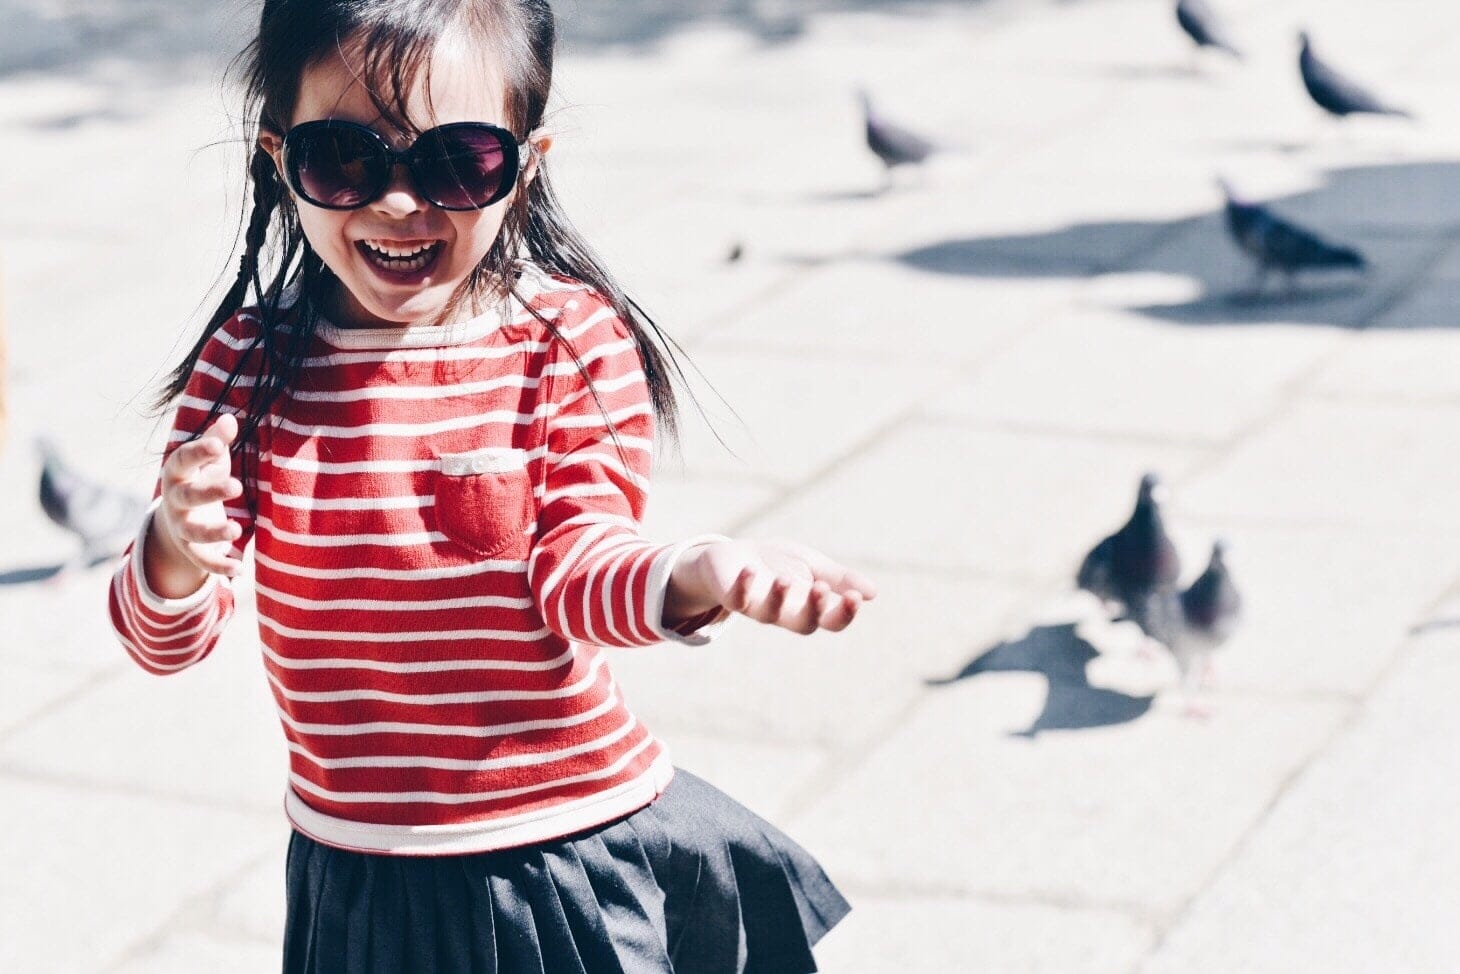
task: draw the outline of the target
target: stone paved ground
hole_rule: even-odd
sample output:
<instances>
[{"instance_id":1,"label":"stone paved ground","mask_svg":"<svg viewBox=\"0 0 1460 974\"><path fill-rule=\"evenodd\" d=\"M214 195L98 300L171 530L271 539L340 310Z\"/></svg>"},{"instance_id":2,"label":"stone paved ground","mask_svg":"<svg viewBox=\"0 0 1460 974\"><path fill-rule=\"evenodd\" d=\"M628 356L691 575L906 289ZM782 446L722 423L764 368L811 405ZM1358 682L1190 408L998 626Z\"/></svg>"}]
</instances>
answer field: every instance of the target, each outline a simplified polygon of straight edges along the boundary
<instances>
[{"instance_id":1,"label":"stone paved ground","mask_svg":"<svg viewBox=\"0 0 1460 974\"><path fill-rule=\"evenodd\" d=\"M732 454L692 419L680 461L665 458L647 531L662 538L702 530L798 536L867 569L884 592L849 632L804 639L739 623L712 649L665 647L616 657L620 679L643 716L692 767L790 831L821 857L858 907L818 952L829 972L1443 972L1460 952L1457 735L1460 680L1460 335L1451 329L1460 306L1460 12L1425 0L1220 0L1250 60L1192 59L1162 0L615 4L579 0L562 78L560 177L577 218L688 350L706 378L697 393ZM0 474L0 968L27 971L261 971L275 968L281 934L284 749L252 640L252 597L208 663L164 681L137 671L110 638L102 613L105 568L52 584L34 582L70 550L35 510L29 435L50 430L84 468L150 490L160 431L142 409L154 381L190 340L204 290L227 263L238 156L232 133L215 72L253 13L245 2L12 0L0 4L0 228L15 426ZM1119 520L1143 469L1172 482L1179 539L1193 573L1213 534L1230 537L1250 620L1223 655L1210 720L1185 718L1167 665L1140 661L1127 631L1093 623L1068 581L1083 548ZM1245 268L1221 235L1216 174L1373 255L1365 281L1313 281L1294 295L1244 300ZM1293 67L1296 26L1308 25L1326 51L1419 112L1421 122L1328 124L1303 98ZM852 87L961 148L881 197L876 166L860 149ZM960 679L967 665L996 645L1001 665Z\"/></svg>"}]
</instances>

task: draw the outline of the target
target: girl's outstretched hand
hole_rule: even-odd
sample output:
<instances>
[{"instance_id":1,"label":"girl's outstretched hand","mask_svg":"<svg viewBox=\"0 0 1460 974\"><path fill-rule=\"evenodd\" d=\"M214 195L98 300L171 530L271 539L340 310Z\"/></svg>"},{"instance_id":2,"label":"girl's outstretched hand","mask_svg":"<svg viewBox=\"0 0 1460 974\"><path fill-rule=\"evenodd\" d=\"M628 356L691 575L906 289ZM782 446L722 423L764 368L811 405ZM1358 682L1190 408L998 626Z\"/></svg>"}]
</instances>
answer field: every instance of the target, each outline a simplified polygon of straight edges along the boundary
<instances>
[{"instance_id":1,"label":"girl's outstretched hand","mask_svg":"<svg viewBox=\"0 0 1460 974\"><path fill-rule=\"evenodd\" d=\"M163 541L161 572L176 576L186 572L186 566L176 564L179 559L196 571L233 576L242 568L239 560L231 556L232 543L241 535L241 528L226 515L223 503L242 494L242 483L231 475L229 447L238 432L237 418L229 413L222 413L201 437L180 446L170 454L162 469L161 503L154 518L154 524Z\"/></svg>"},{"instance_id":2,"label":"girl's outstretched hand","mask_svg":"<svg viewBox=\"0 0 1460 974\"><path fill-rule=\"evenodd\" d=\"M876 589L866 578L806 545L780 540L738 540L712 543L692 549L678 561L671 575L665 602L665 625L670 628L717 606L806 635L821 629L840 631L853 621L863 601L875 598Z\"/></svg>"}]
</instances>

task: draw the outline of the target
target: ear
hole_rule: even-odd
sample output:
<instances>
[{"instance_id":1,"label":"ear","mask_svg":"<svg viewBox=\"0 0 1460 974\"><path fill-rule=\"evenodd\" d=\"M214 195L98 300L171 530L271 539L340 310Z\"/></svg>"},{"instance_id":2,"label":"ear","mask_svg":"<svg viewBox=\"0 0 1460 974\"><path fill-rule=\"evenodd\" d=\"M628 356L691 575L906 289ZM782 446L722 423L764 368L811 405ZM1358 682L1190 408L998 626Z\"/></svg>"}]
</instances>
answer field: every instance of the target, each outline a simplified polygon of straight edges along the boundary
<instances>
[{"instance_id":1,"label":"ear","mask_svg":"<svg viewBox=\"0 0 1460 974\"><path fill-rule=\"evenodd\" d=\"M521 176L521 182L524 187L530 184L537 173L539 164L551 149L554 143L554 138L551 133L542 133L530 138L527 150L529 154Z\"/></svg>"},{"instance_id":2,"label":"ear","mask_svg":"<svg viewBox=\"0 0 1460 974\"><path fill-rule=\"evenodd\" d=\"M283 168L282 151L283 139L280 134L270 129L261 129L258 138L258 146L272 158L279 173L283 176Z\"/></svg>"}]
</instances>

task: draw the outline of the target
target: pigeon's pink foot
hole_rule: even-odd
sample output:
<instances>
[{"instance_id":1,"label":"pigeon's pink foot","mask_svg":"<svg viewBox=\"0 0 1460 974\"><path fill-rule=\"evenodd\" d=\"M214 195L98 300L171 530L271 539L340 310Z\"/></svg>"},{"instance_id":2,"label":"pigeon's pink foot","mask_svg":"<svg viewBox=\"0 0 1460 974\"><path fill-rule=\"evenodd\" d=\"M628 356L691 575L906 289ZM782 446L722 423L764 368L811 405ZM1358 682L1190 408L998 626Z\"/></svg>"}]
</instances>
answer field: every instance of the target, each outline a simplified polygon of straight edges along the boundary
<instances>
[{"instance_id":1,"label":"pigeon's pink foot","mask_svg":"<svg viewBox=\"0 0 1460 974\"><path fill-rule=\"evenodd\" d=\"M1214 715L1214 711L1211 706L1202 702L1195 700L1188 700L1183 710L1183 715L1188 718L1193 719L1198 719L1204 721L1208 720Z\"/></svg>"}]
</instances>

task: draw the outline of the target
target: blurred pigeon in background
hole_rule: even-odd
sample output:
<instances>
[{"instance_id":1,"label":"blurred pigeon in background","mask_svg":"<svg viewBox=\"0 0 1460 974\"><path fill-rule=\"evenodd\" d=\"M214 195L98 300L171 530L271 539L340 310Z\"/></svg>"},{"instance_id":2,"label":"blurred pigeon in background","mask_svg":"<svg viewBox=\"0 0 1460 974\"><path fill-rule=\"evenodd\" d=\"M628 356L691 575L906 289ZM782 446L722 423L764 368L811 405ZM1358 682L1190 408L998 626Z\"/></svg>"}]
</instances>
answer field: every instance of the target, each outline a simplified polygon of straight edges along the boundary
<instances>
[{"instance_id":1,"label":"blurred pigeon in background","mask_svg":"<svg viewBox=\"0 0 1460 974\"><path fill-rule=\"evenodd\" d=\"M1195 693L1206 686L1210 678L1212 654L1231 637L1241 619L1242 600L1225 562L1225 544L1219 540L1214 543L1211 558L1205 571L1183 592L1171 586L1152 593L1133 608L1130 617L1148 638L1164 646L1174 658L1187 697L1187 714L1204 717L1210 712L1195 702Z\"/></svg>"},{"instance_id":2,"label":"blurred pigeon in background","mask_svg":"<svg viewBox=\"0 0 1460 974\"><path fill-rule=\"evenodd\" d=\"M1175 10L1176 18L1180 26L1199 48L1211 48L1223 51L1240 60L1244 57L1243 52L1228 39L1226 30L1205 0L1178 0Z\"/></svg>"},{"instance_id":3,"label":"blurred pigeon in background","mask_svg":"<svg viewBox=\"0 0 1460 974\"><path fill-rule=\"evenodd\" d=\"M80 539L82 547L77 561L85 567L119 553L140 528L148 503L141 497L110 486L85 479L63 461L55 447L48 439L40 438L35 442L43 461L39 484L39 501L51 521Z\"/></svg>"},{"instance_id":4,"label":"blurred pigeon in background","mask_svg":"<svg viewBox=\"0 0 1460 974\"><path fill-rule=\"evenodd\" d=\"M1179 555L1165 528L1162 510L1166 490L1155 473L1147 473L1141 480L1135 507L1127 522L1118 530L1101 541L1087 554L1077 573L1077 586L1095 595L1105 603L1118 605L1127 616L1133 618L1147 610L1147 603L1153 594L1175 585L1180 575Z\"/></svg>"},{"instance_id":5,"label":"blurred pigeon in background","mask_svg":"<svg viewBox=\"0 0 1460 974\"><path fill-rule=\"evenodd\" d=\"M1225 213L1228 232L1238 247L1255 261L1257 271L1254 292L1261 293L1268 273L1275 270L1285 276L1291 289L1295 273L1308 270L1350 269L1362 272L1368 267L1365 259L1356 249L1327 242L1311 232L1278 216L1262 205L1240 198L1226 182L1222 181L1221 186L1226 197Z\"/></svg>"},{"instance_id":6,"label":"blurred pigeon in background","mask_svg":"<svg viewBox=\"0 0 1460 974\"><path fill-rule=\"evenodd\" d=\"M1205 679L1209 672L1211 654L1229 639L1239 624L1242 611L1242 598L1233 581L1225 559L1227 546L1221 539L1214 541L1208 567L1180 596L1183 625L1177 644L1170 647L1188 686L1200 666L1199 676Z\"/></svg>"},{"instance_id":7,"label":"blurred pigeon in background","mask_svg":"<svg viewBox=\"0 0 1460 974\"><path fill-rule=\"evenodd\" d=\"M1391 106L1369 91L1317 57L1313 51L1311 41L1307 31L1299 34L1301 45L1299 67L1304 86L1315 103L1332 115L1339 118L1358 113L1397 116L1407 118L1413 117L1408 111Z\"/></svg>"},{"instance_id":8,"label":"blurred pigeon in background","mask_svg":"<svg viewBox=\"0 0 1460 974\"><path fill-rule=\"evenodd\" d=\"M866 142L869 148L883 163L887 176L887 181L884 186L890 185L892 171L898 167L920 165L939 149L934 143L880 114L873 106L870 94L865 90L859 90L858 94L863 110Z\"/></svg>"}]
</instances>

